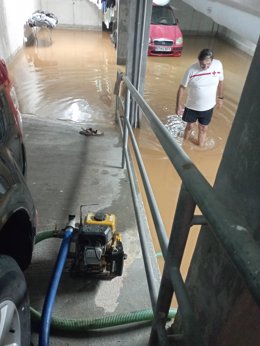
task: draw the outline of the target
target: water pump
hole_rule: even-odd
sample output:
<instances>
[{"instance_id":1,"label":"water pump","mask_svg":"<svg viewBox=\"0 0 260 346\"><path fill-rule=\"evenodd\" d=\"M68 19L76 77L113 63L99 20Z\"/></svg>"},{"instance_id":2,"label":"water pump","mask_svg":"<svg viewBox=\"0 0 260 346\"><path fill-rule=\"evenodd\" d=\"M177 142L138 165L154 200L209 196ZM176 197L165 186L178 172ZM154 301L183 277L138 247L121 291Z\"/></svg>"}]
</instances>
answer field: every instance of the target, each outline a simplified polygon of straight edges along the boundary
<instances>
[{"instance_id":1,"label":"water pump","mask_svg":"<svg viewBox=\"0 0 260 346\"><path fill-rule=\"evenodd\" d=\"M91 212L86 215L83 222L82 207L81 205L80 210L80 223L76 229L73 238L72 245L74 242L74 251L72 252L72 261L71 272L73 276L92 276L110 279L122 275L124 260L128 257L124 252L120 234L116 232L116 218L114 214L106 214L102 212Z\"/></svg>"}]
</instances>

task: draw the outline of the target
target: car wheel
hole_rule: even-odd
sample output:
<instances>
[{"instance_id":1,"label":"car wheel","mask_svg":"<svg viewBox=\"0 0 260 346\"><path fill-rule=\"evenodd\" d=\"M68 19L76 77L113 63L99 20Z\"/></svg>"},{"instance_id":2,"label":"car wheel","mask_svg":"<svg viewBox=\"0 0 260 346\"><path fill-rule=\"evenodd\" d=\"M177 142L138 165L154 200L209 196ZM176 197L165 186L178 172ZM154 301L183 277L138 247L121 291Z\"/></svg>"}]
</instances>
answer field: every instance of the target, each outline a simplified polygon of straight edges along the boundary
<instances>
[{"instance_id":1,"label":"car wheel","mask_svg":"<svg viewBox=\"0 0 260 346\"><path fill-rule=\"evenodd\" d=\"M22 272L15 260L11 257L3 255L0 255L0 345L25 346L30 345L30 337L31 333L30 328L30 308L26 282Z\"/></svg>"}]
</instances>

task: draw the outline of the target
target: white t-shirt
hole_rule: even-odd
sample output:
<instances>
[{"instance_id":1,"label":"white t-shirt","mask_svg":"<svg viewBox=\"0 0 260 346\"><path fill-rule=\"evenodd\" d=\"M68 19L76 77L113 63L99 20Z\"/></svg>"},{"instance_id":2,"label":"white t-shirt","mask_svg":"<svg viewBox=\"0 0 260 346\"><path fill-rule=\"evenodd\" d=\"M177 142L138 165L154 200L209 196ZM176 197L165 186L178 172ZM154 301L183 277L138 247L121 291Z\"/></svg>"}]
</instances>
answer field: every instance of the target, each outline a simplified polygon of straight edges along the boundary
<instances>
[{"instance_id":1,"label":"white t-shirt","mask_svg":"<svg viewBox=\"0 0 260 346\"><path fill-rule=\"evenodd\" d=\"M212 63L208 69L204 70L200 67L199 62L193 64L185 73L181 83L184 87L188 87L187 93L186 106L188 108L199 111L203 111L208 110L214 107L216 103L216 97L217 89L219 82L224 80L223 68L222 64L219 60L213 59Z\"/></svg>"}]
</instances>

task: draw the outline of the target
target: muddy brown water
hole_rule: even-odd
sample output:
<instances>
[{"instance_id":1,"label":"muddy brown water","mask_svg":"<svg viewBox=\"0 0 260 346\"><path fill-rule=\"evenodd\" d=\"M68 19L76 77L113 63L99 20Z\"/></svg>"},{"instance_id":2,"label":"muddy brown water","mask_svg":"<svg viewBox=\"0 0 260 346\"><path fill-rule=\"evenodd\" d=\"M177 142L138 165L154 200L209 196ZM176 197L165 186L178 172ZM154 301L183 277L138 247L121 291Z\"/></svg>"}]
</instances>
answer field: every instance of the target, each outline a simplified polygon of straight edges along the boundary
<instances>
[{"instance_id":1,"label":"muddy brown water","mask_svg":"<svg viewBox=\"0 0 260 346\"><path fill-rule=\"evenodd\" d=\"M246 54L219 39L191 37L186 37L184 41L184 49L182 57L178 58L162 57L148 57L147 74L145 84L145 98L177 141L183 148L208 181L213 184L226 142L238 105L245 80L252 58ZM100 126L108 122L114 122L115 100L113 93L117 70L123 68L116 66L116 54L108 32L100 32L61 30L55 29L52 33L52 43L47 31L38 32L38 44L31 47L25 47L16 57L14 63L9 67L13 77L22 114L26 116L75 123L92 126ZM192 143L182 143L182 135L185 124L174 114L177 88L186 68L195 61L198 53L201 49L207 47L213 49L216 57L222 61L224 67L225 81L225 97L223 109L215 109L213 118L209 128L206 148L202 150ZM168 234L171 228L177 199L180 188L180 180L159 144L149 128L145 120L143 120L141 129L136 131L143 158L164 224ZM198 232L198 228L191 232L186 249L182 271L185 277ZM148 218L153 234L154 244L156 251L160 251L149 213ZM163 260L158 260L161 267Z\"/></svg>"}]
</instances>

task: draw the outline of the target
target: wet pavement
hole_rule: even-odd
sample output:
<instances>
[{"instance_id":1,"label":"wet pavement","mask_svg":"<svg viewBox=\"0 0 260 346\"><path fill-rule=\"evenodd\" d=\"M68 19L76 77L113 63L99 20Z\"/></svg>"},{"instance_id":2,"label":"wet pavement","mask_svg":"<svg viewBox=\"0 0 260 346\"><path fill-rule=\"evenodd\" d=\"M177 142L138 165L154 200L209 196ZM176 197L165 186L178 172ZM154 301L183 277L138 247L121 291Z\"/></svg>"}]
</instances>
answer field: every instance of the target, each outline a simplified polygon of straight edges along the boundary
<instances>
[{"instance_id":1,"label":"wet pavement","mask_svg":"<svg viewBox=\"0 0 260 346\"><path fill-rule=\"evenodd\" d=\"M58 290L52 315L62 320L73 319L78 319L88 320L138 311L150 307L150 301L145 276L139 241L131 199L128 179L125 171L120 168L121 160L121 140L118 128L114 125L108 125L103 128L105 135L98 137L94 136L88 137L79 134L79 126L65 123L38 120L28 117L24 117L24 125L26 137L29 166L28 180L39 212L39 231L44 231L63 228L67 222L69 214L76 214L79 222L79 205L84 204L88 205L86 211L96 211L101 210L107 213L115 214L117 218L117 231L121 233L124 249L128 256L125 261L123 275L110 281L85 278L72 278L68 272L64 271ZM125 326L82 334L78 333L52 333L50 340L50 345L113 345L117 344L130 345L145 345L149 337L149 327L143 324L134 326L130 324ZM60 239L51 238L36 244L32 264L26 273L30 293L31 305L36 311L41 311L53 267L61 243ZM33 332L32 339L33 345L37 345L38 336L37 332Z\"/></svg>"}]
</instances>

